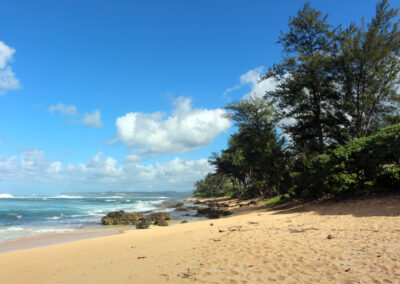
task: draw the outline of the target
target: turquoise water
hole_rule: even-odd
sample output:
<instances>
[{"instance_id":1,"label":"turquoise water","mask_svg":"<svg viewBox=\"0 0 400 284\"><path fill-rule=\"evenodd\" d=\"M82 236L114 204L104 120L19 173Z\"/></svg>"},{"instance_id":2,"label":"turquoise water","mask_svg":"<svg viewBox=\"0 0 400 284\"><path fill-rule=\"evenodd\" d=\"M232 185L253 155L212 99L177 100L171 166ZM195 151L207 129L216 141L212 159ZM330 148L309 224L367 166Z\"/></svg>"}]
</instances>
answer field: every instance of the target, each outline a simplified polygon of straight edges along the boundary
<instances>
[{"instance_id":1,"label":"turquoise water","mask_svg":"<svg viewBox=\"0 0 400 284\"><path fill-rule=\"evenodd\" d=\"M106 195L88 197L82 196L58 195L60 196L34 196L16 197L6 194L0 194L0 242L21 238L29 237L49 233L58 233L74 231L101 226L101 218L109 212L119 210L143 212L154 210L172 211L172 209L162 209L161 206L164 201L168 201L170 198L161 196L149 197L135 197L116 195L104 196ZM176 214L178 219L180 214Z\"/></svg>"}]
</instances>

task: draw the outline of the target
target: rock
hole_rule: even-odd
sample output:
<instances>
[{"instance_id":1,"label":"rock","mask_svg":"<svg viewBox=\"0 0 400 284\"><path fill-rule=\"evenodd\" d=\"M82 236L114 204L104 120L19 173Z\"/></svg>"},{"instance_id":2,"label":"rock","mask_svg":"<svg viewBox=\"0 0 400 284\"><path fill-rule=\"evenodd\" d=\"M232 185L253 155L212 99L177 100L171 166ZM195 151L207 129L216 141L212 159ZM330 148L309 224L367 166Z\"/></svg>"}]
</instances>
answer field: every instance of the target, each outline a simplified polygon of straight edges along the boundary
<instances>
[{"instance_id":1,"label":"rock","mask_svg":"<svg viewBox=\"0 0 400 284\"><path fill-rule=\"evenodd\" d=\"M261 204L261 201L252 201L247 204L249 205L257 205Z\"/></svg>"},{"instance_id":2,"label":"rock","mask_svg":"<svg viewBox=\"0 0 400 284\"><path fill-rule=\"evenodd\" d=\"M121 210L122 211L112 212L108 213L107 216L103 217L102 220L102 224L105 225L136 225L142 217L144 219L144 215L140 213L132 212L129 213Z\"/></svg>"},{"instance_id":3,"label":"rock","mask_svg":"<svg viewBox=\"0 0 400 284\"><path fill-rule=\"evenodd\" d=\"M171 220L172 219L170 213L166 213L160 212L159 213L155 213L145 216L146 219L149 220L150 223L159 226L168 226L168 224L167 220Z\"/></svg>"},{"instance_id":4,"label":"rock","mask_svg":"<svg viewBox=\"0 0 400 284\"><path fill-rule=\"evenodd\" d=\"M144 215L140 213L134 212L130 212L118 211L116 212L110 212L106 216L102 218L102 223L105 225L135 225L139 229L143 229L147 228L152 224L160 226L168 226L167 220L172 220L170 213L153 213L149 215Z\"/></svg>"},{"instance_id":5,"label":"rock","mask_svg":"<svg viewBox=\"0 0 400 284\"><path fill-rule=\"evenodd\" d=\"M185 223L189 223L188 222L187 220L183 220L182 222L181 220L181 224Z\"/></svg>"},{"instance_id":6,"label":"rock","mask_svg":"<svg viewBox=\"0 0 400 284\"><path fill-rule=\"evenodd\" d=\"M153 222L157 221L158 220L170 220L172 219L170 213L159 212L157 213L153 213L149 215L146 216L146 218Z\"/></svg>"},{"instance_id":7,"label":"rock","mask_svg":"<svg viewBox=\"0 0 400 284\"><path fill-rule=\"evenodd\" d=\"M151 226L151 221L148 219L146 218L141 219L136 225L136 228L139 229L145 229L149 228L150 224Z\"/></svg>"},{"instance_id":8,"label":"rock","mask_svg":"<svg viewBox=\"0 0 400 284\"><path fill-rule=\"evenodd\" d=\"M226 216L232 214L228 211L212 208L199 208L197 211L199 212L194 216L197 217L207 217L211 219L217 219L221 217L222 216Z\"/></svg>"},{"instance_id":9,"label":"rock","mask_svg":"<svg viewBox=\"0 0 400 284\"><path fill-rule=\"evenodd\" d=\"M182 202L173 203L169 202L166 202L162 203L163 207L170 208L180 207L184 206L184 203Z\"/></svg>"},{"instance_id":10,"label":"rock","mask_svg":"<svg viewBox=\"0 0 400 284\"><path fill-rule=\"evenodd\" d=\"M197 206L188 206L186 207L181 207L177 208L174 210L175 212L190 211L198 210L200 208Z\"/></svg>"},{"instance_id":11,"label":"rock","mask_svg":"<svg viewBox=\"0 0 400 284\"><path fill-rule=\"evenodd\" d=\"M333 239L333 236L332 235L328 235L327 238L328 239Z\"/></svg>"},{"instance_id":12,"label":"rock","mask_svg":"<svg viewBox=\"0 0 400 284\"><path fill-rule=\"evenodd\" d=\"M159 226L168 226L168 222L164 219L158 219L160 220L156 220L154 223L154 225Z\"/></svg>"}]
</instances>

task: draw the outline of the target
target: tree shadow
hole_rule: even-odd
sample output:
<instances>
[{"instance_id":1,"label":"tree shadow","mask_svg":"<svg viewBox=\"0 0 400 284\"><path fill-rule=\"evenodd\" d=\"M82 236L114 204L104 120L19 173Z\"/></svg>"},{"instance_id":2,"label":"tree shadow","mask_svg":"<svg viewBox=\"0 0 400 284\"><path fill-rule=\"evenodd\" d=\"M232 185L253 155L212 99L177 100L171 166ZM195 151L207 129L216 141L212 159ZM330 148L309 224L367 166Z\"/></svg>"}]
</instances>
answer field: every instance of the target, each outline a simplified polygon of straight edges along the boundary
<instances>
[{"instance_id":1,"label":"tree shadow","mask_svg":"<svg viewBox=\"0 0 400 284\"><path fill-rule=\"evenodd\" d=\"M390 216L400 216L400 194L391 194L391 195L368 197L361 198L359 197L347 199L337 198L335 197L326 199L310 201L295 201L285 204L263 209L266 211L271 211L275 214L289 214L305 212L314 212L320 215L350 215L356 217Z\"/></svg>"}]
</instances>

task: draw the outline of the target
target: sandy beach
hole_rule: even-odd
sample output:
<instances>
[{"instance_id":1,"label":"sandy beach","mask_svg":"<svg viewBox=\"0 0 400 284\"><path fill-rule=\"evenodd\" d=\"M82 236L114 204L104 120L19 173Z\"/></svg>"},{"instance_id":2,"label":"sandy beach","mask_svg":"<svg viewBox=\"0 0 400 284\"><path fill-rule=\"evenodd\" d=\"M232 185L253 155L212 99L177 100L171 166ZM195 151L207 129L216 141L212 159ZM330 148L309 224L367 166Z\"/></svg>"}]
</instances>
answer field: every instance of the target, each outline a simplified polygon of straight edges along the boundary
<instances>
[{"instance_id":1,"label":"sandy beach","mask_svg":"<svg viewBox=\"0 0 400 284\"><path fill-rule=\"evenodd\" d=\"M169 227L153 227L148 230L129 230L122 234L87 239L22 250L0 253L0 283L188 283L192 282L209 283L400 283L400 198L391 196L364 200L333 202L294 203L271 209L260 205L240 207L232 200L228 204L235 214L225 218L173 225Z\"/></svg>"}]
</instances>

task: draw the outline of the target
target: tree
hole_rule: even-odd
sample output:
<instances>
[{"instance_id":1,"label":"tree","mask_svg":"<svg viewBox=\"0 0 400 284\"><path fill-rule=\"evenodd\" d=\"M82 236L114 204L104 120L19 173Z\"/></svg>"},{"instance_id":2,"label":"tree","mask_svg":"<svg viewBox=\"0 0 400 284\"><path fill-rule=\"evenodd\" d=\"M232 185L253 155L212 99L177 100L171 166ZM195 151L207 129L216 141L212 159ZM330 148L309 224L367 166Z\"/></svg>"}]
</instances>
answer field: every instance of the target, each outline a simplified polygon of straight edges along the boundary
<instances>
[{"instance_id":1,"label":"tree","mask_svg":"<svg viewBox=\"0 0 400 284\"><path fill-rule=\"evenodd\" d=\"M363 21L362 27L358 27L353 23L346 30L339 29L337 34L338 42L338 51L335 59L337 71L336 81L340 89L343 102L343 109L346 113L349 135L353 138L364 137L374 132L385 123L385 119L396 110L397 104L400 100L399 92L400 72L400 35L398 19L398 9L389 9L388 0L383 0L377 4L375 17L366 26Z\"/></svg>"},{"instance_id":2,"label":"tree","mask_svg":"<svg viewBox=\"0 0 400 284\"><path fill-rule=\"evenodd\" d=\"M278 106L279 117L294 119L295 123L284 127L290 135L296 149L300 152L312 153L316 152L323 153L327 144L340 143L344 140L338 128L344 118L338 108L339 99L334 83L332 54L334 50L334 31L331 26L327 24L327 16L321 12L313 9L308 2L298 13L296 17L289 17L289 30L286 34L282 32L278 42L282 45L287 56L283 58L282 63L274 65L262 79L274 78L278 83L275 91L267 92L266 97Z\"/></svg>"},{"instance_id":3,"label":"tree","mask_svg":"<svg viewBox=\"0 0 400 284\"><path fill-rule=\"evenodd\" d=\"M279 172L284 166L284 147L285 141L277 135L273 122L273 108L264 98L251 97L250 98L233 102L225 108L231 112L228 116L238 128L238 132L232 135L229 141L229 148L223 151L221 157L221 161L230 160L231 168L234 172L238 180L243 182L247 189L255 191L255 194L272 196L279 186Z\"/></svg>"},{"instance_id":4,"label":"tree","mask_svg":"<svg viewBox=\"0 0 400 284\"><path fill-rule=\"evenodd\" d=\"M222 174L215 174L209 173L205 178L196 182L195 187L194 196L201 197L213 197L224 196L229 194L232 188L228 177Z\"/></svg>"}]
</instances>

